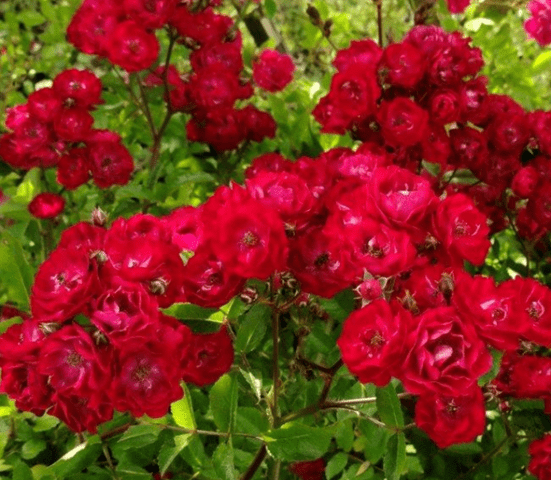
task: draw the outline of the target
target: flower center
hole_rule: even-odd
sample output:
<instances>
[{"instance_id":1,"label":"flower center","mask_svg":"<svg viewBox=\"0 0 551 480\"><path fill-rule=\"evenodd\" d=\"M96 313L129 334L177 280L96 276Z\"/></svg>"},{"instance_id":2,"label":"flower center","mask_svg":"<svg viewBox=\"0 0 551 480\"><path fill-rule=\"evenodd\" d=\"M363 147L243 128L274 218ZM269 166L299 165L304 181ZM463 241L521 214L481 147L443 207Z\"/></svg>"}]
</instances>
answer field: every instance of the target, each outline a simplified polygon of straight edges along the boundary
<instances>
[{"instance_id":1,"label":"flower center","mask_svg":"<svg viewBox=\"0 0 551 480\"><path fill-rule=\"evenodd\" d=\"M242 239L242 243L247 246L249 247L253 247L257 246L260 242L260 240L258 236L252 232L251 231L247 231L244 235Z\"/></svg>"},{"instance_id":2,"label":"flower center","mask_svg":"<svg viewBox=\"0 0 551 480\"><path fill-rule=\"evenodd\" d=\"M65 360L67 364L73 367L77 367L83 364L83 357L74 351L72 351L66 356Z\"/></svg>"}]
</instances>

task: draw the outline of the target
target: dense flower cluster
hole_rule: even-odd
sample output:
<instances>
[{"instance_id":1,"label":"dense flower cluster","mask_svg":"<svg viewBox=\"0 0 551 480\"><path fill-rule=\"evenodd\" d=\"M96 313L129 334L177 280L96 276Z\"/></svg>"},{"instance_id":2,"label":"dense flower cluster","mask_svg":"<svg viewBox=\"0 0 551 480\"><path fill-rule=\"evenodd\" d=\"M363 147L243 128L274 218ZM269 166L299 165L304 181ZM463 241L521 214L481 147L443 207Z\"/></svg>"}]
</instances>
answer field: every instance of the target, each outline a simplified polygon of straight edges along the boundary
<instances>
[{"instance_id":1,"label":"dense flower cluster","mask_svg":"<svg viewBox=\"0 0 551 480\"><path fill-rule=\"evenodd\" d=\"M0 157L12 167L23 169L57 167L57 181L66 188L72 190L85 183L92 177L97 186L104 188L114 185L123 185L127 183L134 168L133 160L126 148L122 145L120 136L114 132L92 128L94 120L90 112L101 102L102 83L91 71L85 70L70 69L62 72L53 80L52 87L39 89L29 96L27 103L7 110L6 127L13 132L0 136Z\"/></svg>"},{"instance_id":2,"label":"dense flower cluster","mask_svg":"<svg viewBox=\"0 0 551 480\"><path fill-rule=\"evenodd\" d=\"M179 248L171 239L180 238L162 219L141 215L128 220L119 220L108 229L86 223L78 223L64 232L57 248L39 268L32 288L31 301L32 318L26 318L23 323L11 326L0 339L1 390L15 399L17 407L40 415L46 412L59 418L75 431L95 431L98 424L112 418L113 410L128 411L135 416L147 415L157 417L166 415L170 403L182 397L181 380L200 386L214 382L229 369L233 361L231 341L225 327L213 334L195 334L179 321L160 312L159 307L169 305L182 295L181 289L183 277L191 281L184 271Z\"/></svg>"},{"instance_id":3,"label":"dense flower cluster","mask_svg":"<svg viewBox=\"0 0 551 480\"><path fill-rule=\"evenodd\" d=\"M334 62L337 71L332 80L330 91L315 108L314 113L324 132L339 133L351 132L355 138L376 143L386 150L391 162L418 173L429 163L439 170L437 177L430 180L438 195L445 188L466 193L490 219L492 232L502 230L512 217L520 234L531 240L541 238L551 227L549 175L551 160L551 112L537 111L529 113L508 96L487 93L487 79L479 75L483 62L480 50L469 45L470 39L461 37L458 32L448 33L435 26L419 26L411 30L402 41L382 49L371 40L353 41L349 48L338 52ZM468 170L480 180L473 186L450 183L457 170Z\"/></svg>"},{"instance_id":4,"label":"dense flower cluster","mask_svg":"<svg viewBox=\"0 0 551 480\"><path fill-rule=\"evenodd\" d=\"M483 65L481 53L457 33L446 33L438 27L418 27L410 31L403 41L382 49L371 40L358 41L337 53L334 64L337 70L328 93L312 112L325 132L342 134L348 131L363 144L354 152L343 150L324 153L327 158L338 156L338 172L349 171L329 197L334 203L320 231L337 250L322 258L333 263L333 274L341 270L342 283L327 292L330 296L346 285L346 273L365 271L364 282L356 288L365 306L348 317L338 342L345 365L364 383L387 384L392 376L400 379L407 391L418 396L414 420L442 449L455 443L468 442L485 431L485 401L477 381L493 364L488 347L507 352L496 385L497 394L528 398L543 398L551 405L548 358L517 355L528 344L536 348L551 348L551 324L548 320L551 290L533 279L517 278L497 285L492 278L468 275L462 262L483 265L489 246L488 234L506 227L508 215L515 216L520 232L534 240L551 228L549 176L549 112L527 113L509 97L487 94L486 79L477 75ZM458 169L470 170L481 181L473 187L449 182ZM302 280L309 267L295 273L307 291L323 295L324 291L312 289ZM424 169L428 163L437 164L437 176ZM329 290L333 276L323 286Z\"/></svg>"},{"instance_id":5,"label":"dense flower cluster","mask_svg":"<svg viewBox=\"0 0 551 480\"><path fill-rule=\"evenodd\" d=\"M242 38L231 17L216 13L212 6L221 2L179 2L175 0L161 0L154 2L143 0L85 0L73 18L67 32L69 41L83 52L101 56L131 73L153 68L159 53L159 43L154 31L167 27L176 41L189 48L190 71L180 73L173 64L159 66L144 80L147 86L166 86L168 93L166 100L171 110L191 113L192 117L187 124L187 135L190 140L208 143L219 151L235 149L244 140L258 141L275 135L276 124L271 115L251 105L236 109L236 103L251 97L254 92L253 83L243 75ZM272 92L279 91L291 81L294 66L289 56L266 49L254 66L253 79L258 86Z\"/></svg>"}]
</instances>

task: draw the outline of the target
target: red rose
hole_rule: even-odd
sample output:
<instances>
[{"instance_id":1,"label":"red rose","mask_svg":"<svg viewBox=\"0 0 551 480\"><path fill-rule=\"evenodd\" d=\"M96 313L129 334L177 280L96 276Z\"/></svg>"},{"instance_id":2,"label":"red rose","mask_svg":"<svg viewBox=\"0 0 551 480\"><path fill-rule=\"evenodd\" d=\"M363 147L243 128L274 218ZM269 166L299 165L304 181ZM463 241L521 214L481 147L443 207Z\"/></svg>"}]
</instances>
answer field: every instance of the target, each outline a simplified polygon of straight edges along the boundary
<instances>
[{"instance_id":1,"label":"red rose","mask_svg":"<svg viewBox=\"0 0 551 480\"><path fill-rule=\"evenodd\" d=\"M102 84L100 80L95 74L88 70L69 69L64 71L57 75L53 82L53 89L58 97L64 102L66 106L73 106L87 109L101 102Z\"/></svg>"},{"instance_id":2,"label":"red rose","mask_svg":"<svg viewBox=\"0 0 551 480\"><path fill-rule=\"evenodd\" d=\"M405 353L407 333L412 325L411 314L397 302L389 303L382 299L376 300L359 310L354 311L345 321L341 335L337 341L345 366L363 383L373 383L380 387L386 385L399 370Z\"/></svg>"},{"instance_id":3,"label":"red rose","mask_svg":"<svg viewBox=\"0 0 551 480\"><path fill-rule=\"evenodd\" d=\"M410 43L395 43L387 46L384 50L383 55L378 66L378 74L382 82L391 86L403 87L409 89L413 89L421 80L425 73L426 63L424 53Z\"/></svg>"},{"instance_id":4,"label":"red rose","mask_svg":"<svg viewBox=\"0 0 551 480\"><path fill-rule=\"evenodd\" d=\"M109 60L114 64L120 66L129 72L135 72L149 68L158 57L159 49L159 44L155 35L149 32L139 24L132 20L128 20L119 24L109 35L106 48Z\"/></svg>"},{"instance_id":5,"label":"red rose","mask_svg":"<svg viewBox=\"0 0 551 480\"><path fill-rule=\"evenodd\" d=\"M456 194L446 198L438 207L433 217L433 227L436 238L441 242L453 261L466 260L476 265L483 264L490 246L488 235L490 231L487 222L486 216L477 209L471 199L463 194Z\"/></svg>"},{"instance_id":6,"label":"red rose","mask_svg":"<svg viewBox=\"0 0 551 480\"><path fill-rule=\"evenodd\" d=\"M408 391L415 394L420 394L430 391L445 395L455 396L476 383L477 379L491 368L492 358L488 352L483 341L479 338L474 326L460 318L455 309L451 307L440 307L426 311L418 317L418 326L410 334L408 339L409 353L403 363L402 375L401 380Z\"/></svg>"},{"instance_id":7,"label":"red rose","mask_svg":"<svg viewBox=\"0 0 551 480\"><path fill-rule=\"evenodd\" d=\"M28 209L32 216L41 219L49 219L58 216L63 210L65 206L65 201L63 197L57 194L45 192L47 193L42 193L35 196L28 206Z\"/></svg>"},{"instance_id":8,"label":"red rose","mask_svg":"<svg viewBox=\"0 0 551 480\"><path fill-rule=\"evenodd\" d=\"M374 70L381 58L383 51L377 44L377 43L370 39L366 39L358 41L352 41L350 45L347 49L339 50L333 62L333 64L340 73L344 71L353 65L357 65L361 67L365 70Z\"/></svg>"},{"instance_id":9,"label":"red rose","mask_svg":"<svg viewBox=\"0 0 551 480\"><path fill-rule=\"evenodd\" d=\"M94 181L99 188L107 188L113 185L123 185L127 184L134 169L134 162L128 150L120 143L104 141L89 143L88 156L90 168Z\"/></svg>"},{"instance_id":10,"label":"red rose","mask_svg":"<svg viewBox=\"0 0 551 480\"><path fill-rule=\"evenodd\" d=\"M415 410L415 424L422 430L426 432L439 448L445 448L451 445L474 441L477 436L483 434L485 429L485 408L484 399L481 389L474 384L468 391L463 391L454 396L437 394L430 392L422 393L417 402Z\"/></svg>"},{"instance_id":11,"label":"red rose","mask_svg":"<svg viewBox=\"0 0 551 480\"><path fill-rule=\"evenodd\" d=\"M290 55L282 54L274 50L264 49L257 60L253 62L253 78L256 84L263 89L272 92L277 92L282 90L292 81L295 68Z\"/></svg>"},{"instance_id":12,"label":"red rose","mask_svg":"<svg viewBox=\"0 0 551 480\"><path fill-rule=\"evenodd\" d=\"M290 472L296 475L302 480L323 480L325 471L325 462L322 457L318 459L310 461L295 462L289 465Z\"/></svg>"},{"instance_id":13,"label":"red rose","mask_svg":"<svg viewBox=\"0 0 551 480\"><path fill-rule=\"evenodd\" d=\"M97 293L99 286L99 280L95 260L91 260L88 252L71 248L57 248L39 268L34 280L31 292L31 309L34 316L61 322L66 320L79 313L88 311L90 299Z\"/></svg>"},{"instance_id":14,"label":"red rose","mask_svg":"<svg viewBox=\"0 0 551 480\"><path fill-rule=\"evenodd\" d=\"M429 117L427 111L422 108L416 103L410 99L405 97L398 97L390 101L384 101L381 106L377 115L383 136L388 143L394 146L411 146L420 142L427 131Z\"/></svg>"},{"instance_id":15,"label":"red rose","mask_svg":"<svg viewBox=\"0 0 551 480\"><path fill-rule=\"evenodd\" d=\"M532 442L529 447L528 453L530 454L531 458L530 462L528 466L528 471L540 480L546 480L551 478L551 434L546 434L540 439Z\"/></svg>"},{"instance_id":16,"label":"red rose","mask_svg":"<svg viewBox=\"0 0 551 480\"><path fill-rule=\"evenodd\" d=\"M193 335L188 348L184 353L181 361L182 379L195 385L202 386L216 382L221 376L229 371L234 359L234 353L231 339L224 325L218 332L209 334L201 334Z\"/></svg>"}]
</instances>

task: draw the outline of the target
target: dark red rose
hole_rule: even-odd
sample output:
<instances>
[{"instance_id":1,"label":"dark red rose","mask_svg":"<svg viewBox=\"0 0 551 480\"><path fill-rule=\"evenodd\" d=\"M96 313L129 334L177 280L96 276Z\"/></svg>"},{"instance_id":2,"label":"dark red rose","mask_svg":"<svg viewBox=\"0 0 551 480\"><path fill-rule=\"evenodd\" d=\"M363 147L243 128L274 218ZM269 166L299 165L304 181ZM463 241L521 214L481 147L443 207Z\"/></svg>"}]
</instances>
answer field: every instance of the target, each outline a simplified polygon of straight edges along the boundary
<instances>
[{"instance_id":1,"label":"dark red rose","mask_svg":"<svg viewBox=\"0 0 551 480\"><path fill-rule=\"evenodd\" d=\"M390 101L383 102L377 115L383 136L388 143L394 146L411 146L422 141L423 137L427 133L429 116L427 111L422 108L409 98L403 97L398 97Z\"/></svg>"},{"instance_id":2,"label":"dark red rose","mask_svg":"<svg viewBox=\"0 0 551 480\"><path fill-rule=\"evenodd\" d=\"M184 352L181 363L182 379L195 385L202 386L214 383L224 374L228 372L234 360L234 353L231 339L224 325L218 332L210 334L201 334L193 335L188 349Z\"/></svg>"},{"instance_id":3,"label":"dark red rose","mask_svg":"<svg viewBox=\"0 0 551 480\"><path fill-rule=\"evenodd\" d=\"M469 390L459 392L455 395L444 395L427 392L420 395L415 408L415 422L418 428L426 432L439 448L446 448L451 445L474 441L477 436L483 434L485 429L485 417L486 413L484 399L481 388L474 384Z\"/></svg>"},{"instance_id":4,"label":"dark red rose","mask_svg":"<svg viewBox=\"0 0 551 480\"><path fill-rule=\"evenodd\" d=\"M522 313L518 321L520 323L529 326L527 330L523 332L523 337L535 344L551 348L551 290L547 286L540 283L532 278L524 278L520 276L506 282L505 283L510 285L511 291L516 291L516 295L515 299L518 303L519 309Z\"/></svg>"},{"instance_id":5,"label":"dark red rose","mask_svg":"<svg viewBox=\"0 0 551 480\"><path fill-rule=\"evenodd\" d=\"M247 132L246 136L248 140L259 142L266 138L274 138L277 127L276 123L272 115L267 112L262 111L251 105L249 105L238 111L243 121Z\"/></svg>"},{"instance_id":6,"label":"dark red rose","mask_svg":"<svg viewBox=\"0 0 551 480\"><path fill-rule=\"evenodd\" d=\"M453 89L444 89L437 89L431 96L429 102L429 106L430 120L436 124L443 125L455 122L459 119L461 111L460 99L457 90Z\"/></svg>"},{"instance_id":7,"label":"dark red rose","mask_svg":"<svg viewBox=\"0 0 551 480\"><path fill-rule=\"evenodd\" d=\"M534 355L520 355L515 352L506 352L502 359L499 373L496 378L492 382L500 393L516 398L524 398L535 399L548 397L551 390L551 358Z\"/></svg>"},{"instance_id":8,"label":"dark red rose","mask_svg":"<svg viewBox=\"0 0 551 480\"><path fill-rule=\"evenodd\" d=\"M322 457L318 459L310 461L295 462L289 465L290 472L297 476L302 480L323 480L325 471L325 462Z\"/></svg>"},{"instance_id":9,"label":"dark red rose","mask_svg":"<svg viewBox=\"0 0 551 480\"><path fill-rule=\"evenodd\" d=\"M441 242L453 261L458 261L453 259L466 260L476 265L483 264L491 243L488 238L489 231L486 216L477 209L471 199L463 194L454 194L440 203L433 218L433 227L436 238Z\"/></svg>"},{"instance_id":10,"label":"dark red rose","mask_svg":"<svg viewBox=\"0 0 551 480\"><path fill-rule=\"evenodd\" d=\"M99 282L95 260L91 260L88 252L71 248L59 248L54 250L48 259L38 269L31 292L31 309L34 316L54 321L62 322L79 313L86 312L89 307L90 298L98 292Z\"/></svg>"},{"instance_id":11,"label":"dark red rose","mask_svg":"<svg viewBox=\"0 0 551 480\"><path fill-rule=\"evenodd\" d=\"M382 57L378 66L378 74L383 84L387 84L391 86L402 87L408 89L413 89L421 80L425 73L426 64L424 53L410 43L395 43L389 45L384 49Z\"/></svg>"},{"instance_id":12,"label":"dark red rose","mask_svg":"<svg viewBox=\"0 0 551 480\"><path fill-rule=\"evenodd\" d=\"M376 300L359 310L354 311L345 321L341 335L337 341L345 366L363 383L373 383L380 387L386 385L399 370L406 351L406 340L408 331L412 326L412 319L411 314L396 302L390 304L384 300Z\"/></svg>"},{"instance_id":13,"label":"dark red rose","mask_svg":"<svg viewBox=\"0 0 551 480\"><path fill-rule=\"evenodd\" d=\"M203 68L214 66L222 67L227 70L235 74L239 74L243 68L242 47L242 42L241 37L239 34L236 40L230 41L218 42L206 45L190 53L190 61L192 68L196 71Z\"/></svg>"},{"instance_id":14,"label":"dark red rose","mask_svg":"<svg viewBox=\"0 0 551 480\"><path fill-rule=\"evenodd\" d=\"M123 0L122 4L124 9L128 16L138 24L142 26L146 29L154 29L161 28L171 17L175 10L177 2L176 0Z\"/></svg>"},{"instance_id":15,"label":"dark red rose","mask_svg":"<svg viewBox=\"0 0 551 480\"><path fill-rule=\"evenodd\" d=\"M534 441L530 444L528 452L531 458L528 468L529 472L540 480L546 480L551 477L551 434L546 434L540 439ZM551 37L549 42L551 44Z\"/></svg>"},{"instance_id":16,"label":"dark red rose","mask_svg":"<svg viewBox=\"0 0 551 480\"><path fill-rule=\"evenodd\" d=\"M453 307L439 307L426 311L418 317L418 326L410 334L408 340L409 353L403 362L403 366L400 378L408 391L415 394L422 394L428 391L444 395L456 396L474 385L478 378L489 370L492 364L492 359L483 342L479 337L473 325L461 319Z\"/></svg>"},{"instance_id":17,"label":"dark red rose","mask_svg":"<svg viewBox=\"0 0 551 480\"><path fill-rule=\"evenodd\" d=\"M459 13L463 13L467 7L468 6L469 6L471 0L447 0L447 4L449 12L452 13L458 14Z\"/></svg>"},{"instance_id":18,"label":"dark red rose","mask_svg":"<svg viewBox=\"0 0 551 480\"><path fill-rule=\"evenodd\" d=\"M45 192L35 196L28 206L28 209L32 216L41 219L49 219L58 216L63 210L65 206L65 201L63 197L57 194Z\"/></svg>"},{"instance_id":19,"label":"dark red rose","mask_svg":"<svg viewBox=\"0 0 551 480\"><path fill-rule=\"evenodd\" d=\"M374 70L379 62L384 51L371 39L365 39L358 41L352 41L350 45L347 49L339 50L332 64L341 72L356 64L366 70Z\"/></svg>"},{"instance_id":20,"label":"dark red rose","mask_svg":"<svg viewBox=\"0 0 551 480\"><path fill-rule=\"evenodd\" d=\"M207 236L206 241L210 243L214 254L225 264L229 272L245 278L254 278L265 279L274 272L284 270L287 264L288 244L283 222L277 212L258 201L248 196L240 201L238 195L228 198L227 204L220 207L216 213L217 217L213 218L204 217L205 229ZM215 221L216 228L208 228Z\"/></svg>"},{"instance_id":21,"label":"dark red rose","mask_svg":"<svg viewBox=\"0 0 551 480\"><path fill-rule=\"evenodd\" d=\"M200 247L184 266L182 276L182 296L179 301L184 301L193 303L208 308L216 308L225 304L241 290L245 282L245 279L230 272L226 267L222 261L217 258L211 253L208 243L205 247Z\"/></svg>"},{"instance_id":22,"label":"dark red rose","mask_svg":"<svg viewBox=\"0 0 551 480\"><path fill-rule=\"evenodd\" d=\"M141 337L128 337L116 354L115 375L112 379L110 395L116 410L129 411L134 417L139 417L145 414L151 417L156 418L166 415L171 403L182 397L183 393L179 383L181 371L179 363L175 361L187 344L188 338L184 339L181 331L177 330L166 325L159 325L156 334L146 340Z\"/></svg>"},{"instance_id":23,"label":"dark red rose","mask_svg":"<svg viewBox=\"0 0 551 480\"><path fill-rule=\"evenodd\" d=\"M100 80L95 74L88 70L69 69L62 72L54 78L53 89L58 98L68 107L73 106L87 109L101 102L101 98L102 84Z\"/></svg>"},{"instance_id":24,"label":"dark red rose","mask_svg":"<svg viewBox=\"0 0 551 480\"><path fill-rule=\"evenodd\" d=\"M551 15L551 6L546 0L533 0L527 4L527 8L530 12L532 16L524 23L524 28L528 36L536 40L540 46L544 47L551 43L551 30L549 22Z\"/></svg>"},{"instance_id":25,"label":"dark red rose","mask_svg":"<svg viewBox=\"0 0 551 480\"><path fill-rule=\"evenodd\" d=\"M527 331L531 325L528 319L523 317L521 307L518 296L519 292L517 283L505 282L497 287L493 278L478 275L473 278L468 275L464 275L460 278L455 290L453 298L454 303L465 320L474 323L481 338L494 347L501 350L514 350L518 348L520 335Z\"/></svg>"},{"instance_id":26,"label":"dark red rose","mask_svg":"<svg viewBox=\"0 0 551 480\"><path fill-rule=\"evenodd\" d=\"M62 100L57 95L53 88L43 88L32 93L28 98L28 109L34 118L36 118L45 123L52 122L60 113L62 109ZM6 124L8 124L8 120L6 120ZM12 129L14 127L7 127Z\"/></svg>"},{"instance_id":27,"label":"dark red rose","mask_svg":"<svg viewBox=\"0 0 551 480\"><path fill-rule=\"evenodd\" d=\"M128 150L121 143L103 142L98 142L90 143L88 150L88 156L90 168L94 182L99 188L107 188L113 185L125 185L129 181L134 168L134 162Z\"/></svg>"},{"instance_id":28,"label":"dark red rose","mask_svg":"<svg viewBox=\"0 0 551 480\"><path fill-rule=\"evenodd\" d=\"M219 66L214 65L200 70L191 77L189 83L190 90L189 94L196 105L203 108L230 107L234 104L237 98L238 82L239 80L237 76L228 70L220 70Z\"/></svg>"},{"instance_id":29,"label":"dark red rose","mask_svg":"<svg viewBox=\"0 0 551 480\"><path fill-rule=\"evenodd\" d=\"M149 68L158 57L159 49L159 44L155 35L149 32L139 24L132 20L128 20L119 24L110 34L108 38L108 42L106 46L109 60L116 65L120 66L129 72L135 72Z\"/></svg>"},{"instance_id":30,"label":"dark red rose","mask_svg":"<svg viewBox=\"0 0 551 480\"><path fill-rule=\"evenodd\" d=\"M169 20L169 23L176 28L181 37L187 37L201 45L213 44L222 42L226 37L233 24L233 20L229 16L216 14L212 8L208 8L191 13L185 4L184 4L178 6Z\"/></svg>"},{"instance_id":31,"label":"dark red rose","mask_svg":"<svg viewBox=\"0 0 551 480\"><path fill-rule=\"evenodd\" d=\"M513 179L511 186L514 193L521 198L528 198L534 193L540 179L540 176L537 170L533 166L529 165L518 170Z\"/></svg>"},{"instance_id":32,"label":"dark red rose","mask_svg":"<svg viewBox=\"0 0 551 480\"><path fill-rule=\"evenodd\" d=\"M60 158L57 171L57 182L69 190L73 190L77 188L88 181L90 177L89 169L88 150L87 148L73 148L65 155Z\"/></svg>"},{"instance_id":33,"label":"dark red rose","mask_svg":"<svg viewBox=\"0 0 551 480\"><path fill-rule=\"evenodd\" d=\"M94 339L79 324L70 324L64 326L59 330L47 336L42 345L38 362L38 372L48 377L48 382L57 394L76 396L88 399L89 408L94 408L101 403L103 393L109 384L112 376L111 367L111 359L112 350L108 346L100 347L96 346Z\"/></svg>"},{"instance_id":34,"label":"dark red rose","mask_svg":"<svg viewBox=\"0 0 551 480\"><path fill-rule=\"evenodd\" d=\"M257 60L253 62L253 78L255 83L261 88L267 91L276 92L283 90L292 80L295 67L290 55L282 54L274 50L264 49Z\"/></svg>"}]
</instances>

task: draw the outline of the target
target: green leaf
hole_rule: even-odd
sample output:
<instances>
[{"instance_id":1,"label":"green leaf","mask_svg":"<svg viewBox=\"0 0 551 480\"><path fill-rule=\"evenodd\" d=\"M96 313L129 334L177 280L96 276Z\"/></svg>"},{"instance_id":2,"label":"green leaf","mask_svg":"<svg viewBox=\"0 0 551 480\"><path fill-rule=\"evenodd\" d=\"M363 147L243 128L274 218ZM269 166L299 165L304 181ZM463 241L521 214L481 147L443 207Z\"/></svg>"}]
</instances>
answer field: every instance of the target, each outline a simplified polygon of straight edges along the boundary
<instances>
[{"instance_id":1,"label":"green leaf","mask_svg":"<svg viewBox=\"0 0 551 480\"><path fill-rule=\"evenodd\" d=\"M501 364L501 360L504 354L504 353L498 350L494 349L489 349L492 356L493 360L492 368L486 374L479 378L478 383L481 386L485 385L496 377L499 371Z\"/></svg>"},{"instance_id":2,"label":"green leaf","mask_svg":"<svg viewBox=\"0 0 551 480\"><path fill-rule=\"evenodd\" d=\"M238 394L237 387L237 381L233 375L227 374L221 377L213 386L209 394L210 406L216 426L223 432L229 432L234 431L236 419Z\"/></svg>"},{"instance_id":3,"label":"green leaf","mask_svg":"<svg viewBox=\"0 0 551 480\"><path fill-rule=\"evenodd\" d=\"M384 458L384 469L387 480L396 480L400 478L406 463L406 448L405 437L403 433L397 433L390 438L387 448L387 452Z\"/></svg>"},{"instance_id":4,"label":"green leaf","mask_svg":"<svg viewBox=\"0 0 551 480\"><path fill-rule=\"evenodd\" d=\"M178 435L174 437L174 446L170 446L165 449L161 450L159 457L159 466L161 475L164 475L176 457L188 446L192 439L192 434L186 434Z\"/></svg>"},{"instance_id":5,"label":"green leaf","mask_svg":"<svg viewBox=\"0 0 551 480\"><path fill-rule=\"evenodd\" d=\"M343 321L348 317L354 308L355 304L354 293L352 290L348 289L340 292L331 299L327 299L321 298L320 301L321 306L334 320Z\"/></svg>"},{"instance_id":6,"label":"green leaf","mask_svg":"<svg viewBox=\"0 0 551 480\"><path fill-rule=\"evenodd\" d=\"M7 287L9 298L14 301L22 308L28 308L29 302L29 294L31 286L33 282L33 273L31 268L26 259L21 243L6 231L3 231L0 237L0 276L3 285Z\"/></svg>"},{"instance_id":7,"label":"green leaf","mask_svg":"<svg viewBox=\"0 0 551 480\"><path fill-rule=\"evenodd\" d=\"M272 311L270 307L264 304L256 304L246 313L244 320L240 323L239 328L234 346L237 351L242 351L247 353L258 347L265 335L267 328L267 326L270 321Z\"/></svg>"},{"instance_id":8,"label":"green leaf","mask_svg":"<svg viewBox=\"0 0 551 480\"><path fill-rule=\"evenodd\" d=\"M47 468L47 473L55 475L56 477L63 478L70 474L80 472L87 467L95 462L102 452L102 447L98 436L91 437L85 442L75 447L50 466Z\"/></svg>"},{"instance_id":9,"label":"green leaf","mask_svg":"<svg viewBox=\"0 0 551 480\"><path fill-rule=\"evenodd\" d=\"M326 478L329 480L344 470L348 462L348 457L345 453L339 452L331 458L327 464L325 471Z\"/></svg>"},{"instance_id":10,"label":"green leaf","mask_svg":"<svg viewBox=\"0 0 551 480\"><path fill-rule=\"evenodd\" d=\"M401 405L395 389L391 382L388 385L382 388L377 388L376 393L376 404L380 419L387 425L391 427L404 427L404 420Z\"/></svg>"},{"instance_id":11,"label":"green leaf","mask_svg":"<svg viewBox=\"0 0 551 480\"><path fill-rule=\"evenodd\" d=\"M33 480L32 470L22 461L17 461L19 462L14 465L12 474L14 479L21 480Z\"/></svg>"},{"instance_id":12,"label":"green leaf","mask_svg":"<svg viewBox=\"0 0 551 480\"><path fill-rule=\"evenodd\" d=\"M117 442L117 448L124 450L134 448L140 448L155 442L157 439L160 431L159 427L152 425L136 425L129 428Z\"/></svg>"},{"instance_id":13,"label":"green leaf","mask_svg":"<svg viewBox=\"0 0 551 480\"><path fill-rule=\"evenodd\" d=\"M268 430L269 426L268 420L264 414L256 408L252 407L240 407L237 409L236 426L236 430L240 432L254 435L258 435Z\"/></svg>"},{"instance_id":14,"label":"green leaf","mask_svg":"<svg viewBox=\"0 0 551 480\"><path fill-rule=\"evenodd\" d=\"M18 15L18 20L23 23L26 27L31 28L41 24L45 22L46 18L40 13L32 10L26 10Z\"/></svg>"},{"instance_id":15,"label":"green leaf","mask_svg":"<svg viewBox=\"0 0 551 480\"><path fill-rule=\"evenodd\" d=\"M194 414L191 396L187 385L183 384L184 395L183 398L171 404L171 412L176 424L181 427L193 430L197 428L197 426Z\"/></svg>"},{"instance_id":16,"label":"green leaf","mask_svg":"<svg viewBox=\"0 0 551 480\"><path fill-rule=\"evenodd\" d=\"M309 427L301 424L289 423L284 425L280 428L269 432L262 437L267 443L267 447L271 454L277 459L288 461L298 461L311 460L323 456L328 450L332 436L330 432L323 428L317 428Z\"/></svg>"},{"instance_id":17,"label":"green leaf","mask_svg":"<svg viewBox=\"0 0 551 480\"><path fill-rule=\"evenodd\" d=\"M274 0L264 0L264 7L267 17L271 18L276 14L277 10L277 6Z\"/></svg>"},{"instance_id":18,"label":"green leaf","mask_svg":"<svg viewBox=\"0 0 551 480\"><path fill-rule=\"evenodd\" d=\"M532 64L531 69L533 74L536 75L543 73L548 70L551 66L551 51L545 51L538 55Z\"/></svg>"},{"instance_id":19,"label":"green leaf","mask_svg":"<svg viewBox=\"0 0 551 480\"><path fill-rule=\"evenodd\" d=\"M41 439L36 438L28 441L24 443L21 449L21 457L27 460L33 459L41 452L46 449L46 442Z\"/></svg>"},{"instance_id":20,"label":"green leaf","mask_svg":"<svg viewBox=\"0 0 551 480\"><path fill-rule=\"evenodd\" d=\"M233 449L229 443L222 443L216 449L213 456L213 462L214 468L220 480L237 480L238 476L234 466L234 454Z\"/></svg>"},{"instance_id":21,"label":"green leaf","mask_svg":"<svg viewBox=\"0 0 551 480\"><path fill-rule=\"evenodd\" d=\"M218 309L209 308L205 308L189 303L176 303L167 309L163 309L163 313L181 320L200 320L222 322L216 318L212 321L212 316L218 312Z\"/></svg>"}]
</instances>

